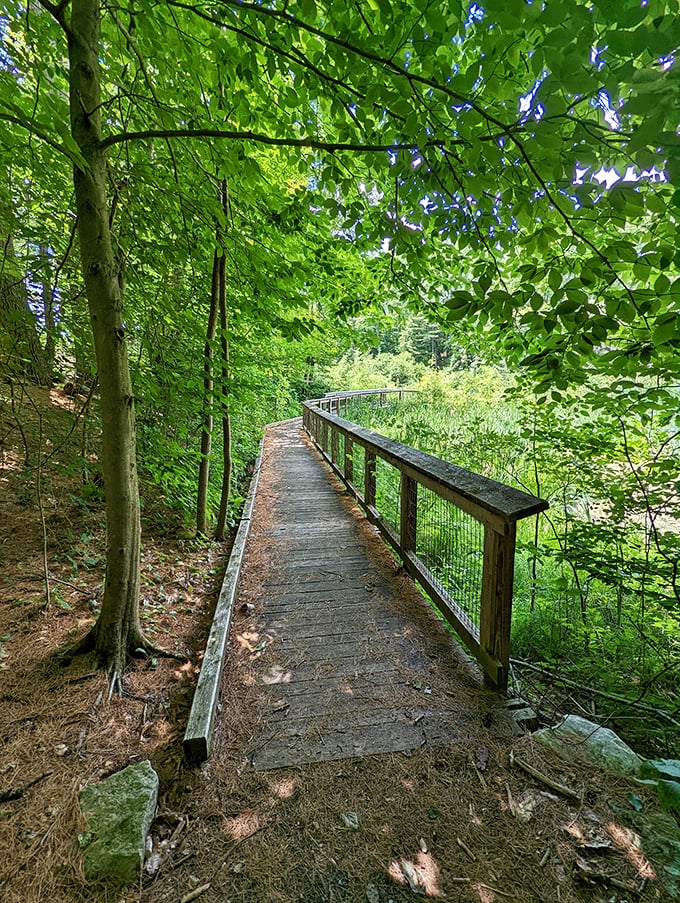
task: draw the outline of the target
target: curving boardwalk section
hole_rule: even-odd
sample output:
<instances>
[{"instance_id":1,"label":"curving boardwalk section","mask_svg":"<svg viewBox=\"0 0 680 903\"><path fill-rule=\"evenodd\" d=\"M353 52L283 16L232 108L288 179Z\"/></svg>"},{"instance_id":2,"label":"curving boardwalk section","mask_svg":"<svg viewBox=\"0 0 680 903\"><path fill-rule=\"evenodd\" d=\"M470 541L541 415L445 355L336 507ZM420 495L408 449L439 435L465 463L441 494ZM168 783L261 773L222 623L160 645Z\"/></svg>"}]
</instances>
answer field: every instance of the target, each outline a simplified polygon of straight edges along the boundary
<instances>
[{"instance_id":1,"label":"curving boardwalk section","mask_svg":"<svg viewBox=\"0 0 680 903\"><path fill-rule=\"evenodd\" d=\"M451 744L464 733L469 719L469 694L483 692L471 665L394 559L302 433L300 420L272 426L266 436L251 533L246 546L245 579L239 604L253 603L258 640L254 674L262 696L262 721L247 753L254 769L260 770L377 753L414 750L426 745Z\"/></svg>"}]
</instances>

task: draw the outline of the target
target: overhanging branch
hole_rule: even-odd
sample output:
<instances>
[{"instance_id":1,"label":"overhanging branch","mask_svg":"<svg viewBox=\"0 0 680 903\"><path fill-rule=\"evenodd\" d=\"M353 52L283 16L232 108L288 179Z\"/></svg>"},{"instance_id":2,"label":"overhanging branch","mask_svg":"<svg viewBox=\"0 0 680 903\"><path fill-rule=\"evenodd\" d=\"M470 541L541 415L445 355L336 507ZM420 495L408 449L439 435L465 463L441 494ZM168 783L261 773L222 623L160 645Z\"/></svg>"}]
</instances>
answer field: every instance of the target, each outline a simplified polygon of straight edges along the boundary
<instances>
[{"instance_id":1,"label":"overhanging branch","mask_svg":"<svg viewBox=\"0 0 680 903\"><path fill-rule=\"evenodd\" d=\"M311 138L288 138L271 136L250 131L236 131L204 128L202 129L154 129L132 132L122 132L103 139L100 146L103 150L117 144L142 140L165 139L187 139L210 138L218 140L237 140L282 147L305 148L333 153L341 151L360 153L415 151L427 147L444 147L442 142L433 140L424 144L371 144L332 142L326 142ZM464 142L452 141L451 144L461 144Z\"/></svg>"}]
</instances>

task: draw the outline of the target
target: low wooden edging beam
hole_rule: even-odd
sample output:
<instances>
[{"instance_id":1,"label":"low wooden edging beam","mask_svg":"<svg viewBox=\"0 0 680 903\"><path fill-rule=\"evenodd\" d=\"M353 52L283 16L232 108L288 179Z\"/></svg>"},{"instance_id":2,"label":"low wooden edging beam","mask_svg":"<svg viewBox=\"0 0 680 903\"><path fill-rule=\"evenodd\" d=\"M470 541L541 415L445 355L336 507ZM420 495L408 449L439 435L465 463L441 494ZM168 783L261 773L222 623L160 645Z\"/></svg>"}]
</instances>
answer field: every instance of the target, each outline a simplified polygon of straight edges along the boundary
<instances>
[{"instance_id":1,"label":"low wooden edging beam","mask_svg":"<svg viewBox=\"0 0 680 903\"><path fill-rule=\"evenodd\" d=\"M246 542L249 530L262 460L262 442L238 529L220 592L201 668L183 741L184 754L187 760L196 763L206 760L211 754L213 726L218 701L220 680L223 667L226 644Z\"/></svg>"}]
</instances>

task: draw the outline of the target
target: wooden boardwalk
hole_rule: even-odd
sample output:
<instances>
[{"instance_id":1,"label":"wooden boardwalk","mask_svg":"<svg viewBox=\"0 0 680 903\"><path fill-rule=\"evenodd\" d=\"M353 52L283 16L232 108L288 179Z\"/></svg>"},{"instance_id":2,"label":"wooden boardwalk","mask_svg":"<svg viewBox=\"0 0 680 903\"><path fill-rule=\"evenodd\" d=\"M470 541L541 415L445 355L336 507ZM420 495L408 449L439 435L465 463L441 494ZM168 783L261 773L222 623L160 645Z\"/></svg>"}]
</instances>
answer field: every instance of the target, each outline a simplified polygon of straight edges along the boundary
<instances>
[{"instance_id":1,"label":"wooden boardwalk","mask_svg":"<svg viewBox=\"0 0 680 903\"><path fill-rule=\"evenodd\" d=\"M377 753L414 750L426 745L451 744L466 731L470 692L479 692L479 680L467 659L380 540L317 453L303 437L300 420L272 426L266 436L251 533L246 548L244 588L238 605L253 604L254 677L261 692L262 720L247 754L255 770L260 770Z\"/></svg>"}]
</instances>

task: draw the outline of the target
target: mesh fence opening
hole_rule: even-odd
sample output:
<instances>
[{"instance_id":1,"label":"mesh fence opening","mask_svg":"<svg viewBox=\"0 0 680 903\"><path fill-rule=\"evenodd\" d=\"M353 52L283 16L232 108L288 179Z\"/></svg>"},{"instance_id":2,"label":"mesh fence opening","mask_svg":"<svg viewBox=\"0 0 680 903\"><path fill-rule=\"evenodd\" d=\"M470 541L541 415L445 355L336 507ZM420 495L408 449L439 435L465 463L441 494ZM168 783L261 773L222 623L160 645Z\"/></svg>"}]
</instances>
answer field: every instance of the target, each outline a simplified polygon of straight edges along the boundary
<instances>
[{"instance_id":1,"label":"mesh fence opening","mask_svg":"<svg viewBox=\"0 0 680 903\"><path fill-rule=\"evenodd\" d=\"M418 492L416 554L434 578L475 626L479 630L483 564L484 529L482 524L426 487L418 486Z\"/></svg>"},{"instance_id":2,"label":"mesh fence opening","mask_svg":"<svg viewBox=\"0 0 680 903\"><path fill-rule=\"evenodd\" d=\"M376 460L376 507L388 525L398 534L400 530L400 496L401 478L398 470L378 456Z\"/></svg>"},{"instance_id":3,"label":"mesh fence opening","mask_svg":"<svg viewBox=\"0 0 680 903\"><path fill-rule=\"evenodd\" d=\"M338 433L336 441L337 443L337 453L334 459L334 463L342 470L344 470L345 444L346 438L343 433Z\"/></svg>"},{"instance_id":4,"label":"mesh fence opening","mask_svg":"<svg viewBox=\"0 0 680 903\"><path fill-rule=\"evenodd\" d=\"M352 481L353 485L361 497L365 499L365 448L354 443L351 455L352 465Z\"/></svg>"}]
</instances>

